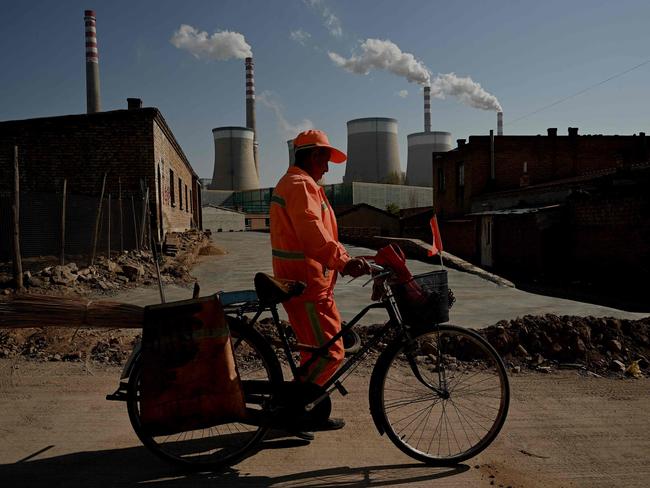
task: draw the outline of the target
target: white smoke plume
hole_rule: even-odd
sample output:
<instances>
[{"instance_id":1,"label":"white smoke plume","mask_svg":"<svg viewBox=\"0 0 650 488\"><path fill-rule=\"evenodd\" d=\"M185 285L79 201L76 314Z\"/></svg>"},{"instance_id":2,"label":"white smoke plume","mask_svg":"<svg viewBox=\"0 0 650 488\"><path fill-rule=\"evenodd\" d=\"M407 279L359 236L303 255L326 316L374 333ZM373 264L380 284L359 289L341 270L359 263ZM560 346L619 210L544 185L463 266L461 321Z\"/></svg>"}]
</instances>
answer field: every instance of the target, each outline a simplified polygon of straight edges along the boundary
<instances>
[{"instance_id":1,"label":"white smoke plume","mask_svg":"<svg viewBox=\"0 0 650 488\"><path fill-rule=\"evenodd\" d=\"M408 95L408 91L404 89L405 90L401 90L397 92L396 91L396 95L400 97L401 98L406 98Z\"/></svg>"},{"instance_id":2,"label":"white smoke plume","mask_svg":"<svg viewBox=\"0 0 650 488\"><path fill-rule=\"evenodd\" d=\"M453 96L465 104L478 109L501 111L501 107L497 98L484 90L479 83L475 82L469 77L458 77L455 73L439 74L433 79L429 69L411 53L404 52L395 44L389 40L367 39L360 44L360 54L345 58L334 52L327 53L334 64L352 73L366 75L373 69L384 70L404 78L408 81L431 86L431 93L433 97L444 99L448 96Z\"/></svg>"},{"instance_id":3,"label":"white smoke plume","mask_svg":"<svg viewBox=\"0 0 650 488\"><path fill-rule=\"evenodd\" d=\"M257 101L274 112L280 129L283 136L287 139L293 138L300 132L314 128L313 124L309 119L305 119L295 124L290 123L286 118L284 114L284 108L273 93L267 90L257 95Z\"/></svg>"},{"instance_id":4,"label":"white smoke plume","mask_svg":"<svg viewBox=\"0 0 650 488\"><path fill-rule=\"evenodd\" d=\"M228 31L218 31L210 35L206 31L201 31L189 25L182 24L179 28L173 35L170 41L177 48L186 50L198 59L223 61L231 59L242 59L252 56L251 46L246 41L244 36L238 32Z\"/></svg>"},{"instance_id":5,"label":"white smoke plume","mask_svg":"<svg viewBox=\"0 0 650 488\"><path fill-rule=\"evenodd\" d=\"M458 99L463 103L472 107L484 110L502 111L501 105L496 97L483 89L480 84L474 81L469 77L459 77L454 73L449 73L445 74L438 74L431 82L431 96L443 99L447 96L452 96Z\"/></svg>"},{"instance_id":6,"label":"white smoke plume","mask_svg":"<svg viewBox=\"0 0 650 488\"><path fill-rule=\"evenodd\" d=\"M304 46L305 46L310 39L312 35L308 32L302 30L302 29L298 29L290 32L290 39Z\"/></svg>"},{"instance_id":7,"label":"white smoke plume","mask_svg":"<svg viewBox=\"0 0 650 488\"><path fill-rule=\"evenodd\" d=\"M395 44L389 40L367 39L360 44L361 51L360 55L354 55L349 58L345 58L334 52L328 52L330 59L338 66L352 73L366 75L373 69L385 70L405 78L409 81L424 85L429 82L431 75L426 66L415 58L412 54L404 52Z\"/></svg>"},{"instance_id":8,"label":"white smoke plume","mask_svg":"<svg viewBox=\"0 0 650 488\"><path fill-rule=\"evenodd\" d=\"M335 37L342 37L343 32L340 19L336 15L332 13L328 6L325 4L324 0L304 0L305 3L319 12L323 20L324 25L331 35Z\"/></svg>"}]
</instances>

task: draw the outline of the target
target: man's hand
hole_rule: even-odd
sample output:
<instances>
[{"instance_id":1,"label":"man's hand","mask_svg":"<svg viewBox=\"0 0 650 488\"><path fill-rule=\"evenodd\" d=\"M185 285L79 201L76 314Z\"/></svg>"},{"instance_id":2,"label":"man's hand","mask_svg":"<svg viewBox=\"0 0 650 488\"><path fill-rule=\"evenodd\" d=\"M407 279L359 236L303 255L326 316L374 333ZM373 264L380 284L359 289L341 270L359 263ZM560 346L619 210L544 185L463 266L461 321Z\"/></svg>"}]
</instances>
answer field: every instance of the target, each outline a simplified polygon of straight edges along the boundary
<instances>
[{"instance_id":1,"label":"man's hand","mask_svg":"<svg viewBox=\"0 0 650 488\"><path fill-rule=\"evenodd\" d=\"M363 258L351 258L345 265L341 273L344 276L351 276L354 278L367 274L371 274L371 269L369 263Z\"/></svg>"}]
</instances>

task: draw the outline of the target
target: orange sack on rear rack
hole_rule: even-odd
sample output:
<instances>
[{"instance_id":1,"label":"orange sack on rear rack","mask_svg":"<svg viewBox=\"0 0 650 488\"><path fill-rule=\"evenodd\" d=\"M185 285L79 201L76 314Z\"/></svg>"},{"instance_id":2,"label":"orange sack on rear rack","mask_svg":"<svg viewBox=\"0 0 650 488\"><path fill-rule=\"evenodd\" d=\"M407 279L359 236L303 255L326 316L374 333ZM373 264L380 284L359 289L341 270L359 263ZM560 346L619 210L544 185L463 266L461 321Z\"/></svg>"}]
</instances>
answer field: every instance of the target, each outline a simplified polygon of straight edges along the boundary
<instances>
[{"instance_id":1,"label":"orange sack on rear rack","mask_svg":"<svg viewBox=\"0 0 650 488\"><path fill-rule=\"evenodd\" d=\"M141 387L140 412L142 425L152 435L166 435L189 430L204 428L245 418L245 403L241 383L235 362L229 331L222 307L217 297L213 296L145 307L142 360L143 368Z\"/></svg>"}]
</instances>

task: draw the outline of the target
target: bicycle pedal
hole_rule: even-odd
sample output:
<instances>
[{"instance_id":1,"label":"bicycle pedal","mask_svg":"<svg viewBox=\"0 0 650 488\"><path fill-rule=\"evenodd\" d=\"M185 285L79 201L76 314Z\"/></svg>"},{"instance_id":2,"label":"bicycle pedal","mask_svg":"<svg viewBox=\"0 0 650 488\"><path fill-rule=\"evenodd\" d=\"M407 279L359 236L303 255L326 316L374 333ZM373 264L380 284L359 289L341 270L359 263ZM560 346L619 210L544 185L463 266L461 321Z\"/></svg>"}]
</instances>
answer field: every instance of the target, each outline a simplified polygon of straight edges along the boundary
<instances>
[{"instance_id":1,"label":"bicycle pedal","mask_svg":"<svg viewBox=\"0 0 650 488\"><path fill-rule=\"evenodd\" d=\"M340 382L341 381L336 381L334 384L335 387L339 392L342 396L346 396L348 393L348 392L345 388Z\"/></svg>"},{"instance_id":2,"label":"bicycle pedal","mask_svg":"<svg viewBox=\"0 0 650 488\"><path fill-rule=\"evenodd\" d=\"M105 398L109 401L126 401L127 399L127 393L123 391L119 390L111 394L107 394Z\"/></svg>"}]
</instances>

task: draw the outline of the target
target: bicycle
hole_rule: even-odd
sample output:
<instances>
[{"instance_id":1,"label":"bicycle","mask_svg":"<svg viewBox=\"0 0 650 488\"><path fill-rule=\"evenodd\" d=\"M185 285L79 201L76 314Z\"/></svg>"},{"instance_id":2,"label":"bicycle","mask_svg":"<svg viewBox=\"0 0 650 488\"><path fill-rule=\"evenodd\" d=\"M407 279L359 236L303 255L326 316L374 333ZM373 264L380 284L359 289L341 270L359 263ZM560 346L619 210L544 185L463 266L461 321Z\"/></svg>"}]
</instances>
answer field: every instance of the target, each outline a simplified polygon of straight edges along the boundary
<instances>
[{"instance_id":1,"label":"bicycle","mask_svg":"<svg viewBox=\"0 0 650 488\"><path fill-rule=\"evenodd\" d=\"M366 306L328 342L317 348L297 344L293 349L278 314L277 304L301 293L300 286L282 286L266 275L258 273L255 278L255 290L219 292L233 340L233 346L249 415L245 421L219 425L200 430L156 437L149 434L139 421L139 406L141 366L139 352L135 350L123 371L120 386L110 399L126 400L129 418L136 433L145 446L163 459L193 469L217 469L234 464L251 454L272 428L286 429L297 418L313 422L328 419L331 409L331 394L336 391L347 395L343 382L372 348L390 339L374 365L370 380L369 397L371 416L379 433L386 436L404 453L427 464L440 466L453 465L473 457L485 449L497 436L505 421L509 405L509 384L504 364L495 349L477 333L455 325L429 322L414 323L416 314L403 303L398 303L397 289L390 281L392 270L373 264L373 278L382 292L379 301ZM313 357L301 368L307 368L330 348L334 342L349 332L370 309L386 309L388 321L354 353L349 356L330 380L323 386L298 381L300 369L294 358L295 348L309 350ZM294 381L287 383L278 357L268 340L253 326L264 312L270 313L283 351ZM261 287L258 282L270 280L271 286ZM423 281L424 274L413 278ZM247 321L247 314L255 315Z\"/></svg>"}]
</instances>

